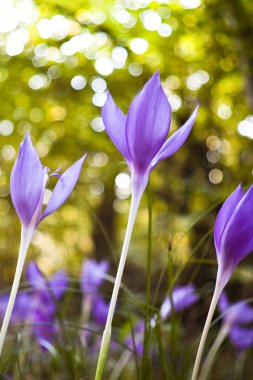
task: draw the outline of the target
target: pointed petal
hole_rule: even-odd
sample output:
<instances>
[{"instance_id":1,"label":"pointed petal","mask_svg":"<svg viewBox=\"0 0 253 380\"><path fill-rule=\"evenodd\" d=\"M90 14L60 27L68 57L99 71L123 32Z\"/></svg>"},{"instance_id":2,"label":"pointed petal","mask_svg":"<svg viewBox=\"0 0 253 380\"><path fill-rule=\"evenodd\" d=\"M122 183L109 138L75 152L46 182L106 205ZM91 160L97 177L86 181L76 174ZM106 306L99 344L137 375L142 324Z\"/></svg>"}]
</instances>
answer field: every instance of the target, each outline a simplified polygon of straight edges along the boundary
<instances>
[{"instance_id":1,"label":"pointed petal","mask_svg":"<svg viewBox=\"0 0 253 380\"><path fill-rule=\"evenodd\" d=\"M239 351L242 351L247 349L248 348L253 346L253 329L251 328L242 328L238 326L232 328L229 334L230 339L235 348Z\"/></svg>"},{"instance_id":2,"label":"pointed petal","mask_svg":"<svg viewBox=\"0 0 253 380\"><path fill-rule=\"evenodd\" d=\"M197 106L190 117L185 123L182 127L181 127L170 137L168 139L163 145L157 154L154 158L152 162L152 169L154 168L159 161L167 158L172 155L183 145L187 138L192 128L196 118L198 114L198 110L199 106Z\"/></svg>"},{"instance_id":3,"label":"pointed petal","mask_svg":"<svg viewBox=\"0 0 253 380\"><path fill-rule=\"evenodd\" d=\"M57 272L49 279L48 283L50 287L50 291L52 291L54 296L56 299L60 299L64 294L69 284L69 278L66 272L62 270Z\"/></svg>"},{"instance_id":4,"label":"pointed petal","mask_svg":"<svg viewBox=\"0 0 253 380\"><path fill-rule=\"evenodd\" d=\"M11 174L10 185L11 198L17 213L22 224L27 227L30 223L34 213L38 206L43 188L43 181L44 177L43 168L37 153L32 144L29 134L27 133L23 143L21 143L18 156L16 160Z\"/></svg>"},{"instance_id":5,"label":"pointed petal","mask_svg":"<svg viewBox=\"0 0 253 380\"><path fill-rule=\"evenodd\" d=\"M108 91L107 95L107 99L102 109L102 118L107 132L112 141L117 148L127 161L130 161L130 156L126 140L126 134L125 130L126 122L126 115L118 108L113 99L110 93Z\"/></svg>"},{"instance_id":6,"label":"pointed petal","mask_svg":"<svg viewBox=\"0 0 253 380\"><path fill-rule=\"evenodd\" d=\"M45 291L47 287L46 285L46 281L42 273L37 265L34 261L32 261L27 265L26 272L26 278L30 286L38 291Z\"/></svg>"},{"instance_id":7,"label":"pointed petal","mask_svg":"<svg viewBox=\"0 0 253 380\"><path fill-rule=\"evenodd\" d=\"M214 240L217 253L218 255L220 251L220 246L222 235L227 224L236 208L236 207L244 195L241 185L240 183L239 185L236 189L227 199L224 203L219 212L216 219L214 229Z\"/></svg>"},{"instance_id":8,"label":"pointed petal","mask_svg":"<svg viewBox=\"0 0 253 380\"><path fill-rule=\"evenodd\" d=\"M133 165L136 171L142 173L146 171L151 161L160 149L164 142L169 131L171 116L171 108L166 96L162 88L158 72L156 72L147 82L140 93L134 99L129 109L126 122L126 133L127 143Z\"/></svg>"},{"instance_id":9,"label":"pointed petal","mask_svg":"<svg viewBox=\"0 0 253 380\"><path fill-rule=\"evenodd\" d=\"M88 259L88 260L83 262L82 268L82 272L80 282L81 288L84 293L89 294L96 293L101 284L103 283L104 279L104 275L108 272L109 268L109 266L108 261L104 260L98 262L92 259Z\"/></svg>"},{"instance_id":10,"label":"pointed petal","mask_svg":"<svg viewBox=\"0 0 253 380\"><path fill-rule=\"evenodd\" d=\"M173 305L175 312L179 312L184 310L188 308L195 303L196 303L199 298L198 294L196 293L196 289L194 285L189 285L187 286L179 286L174 288L172 292L172 297ZM162 305L160 312L161 318L162 320L166 320L170 315L171 311L171 300L169 296L168 295L165 299L164 303Z\"/></svg>"},{"instance_id":11,"label":"pointed petal","mask_svg":"<svg viewBox=\"0 0 253 380\"><path fill-rule=\"evenodd\" d=\"M55 187L51 197L43 214L40 221L52 213L56 210L63 204L70 194L75 186L78 179L80 175L84 160L86 157L86 153L82 158L77 161L61 175Z\"/></svg>"},{"instance_id":12,"label":"pointed petal","mask_svg":"<svg viewBox=\"0 0 253 380\"><path fill-rule=\"evenodd\" d=\"M106 322L109 309L110 303L106 303L104 299L99 295L97 295L94 300L94 302L92 308L92 314L93 320L97 323L101 325L105 325Z\"/></svg>"},{"instance_id":13,"label":"pointed petal","mask_svg":"<svg viewBox=\"0 0 253 380\"><path fill-rule=\"evenodd\" d=\"M218 261L223 273L227 272L231 274L232 272L242 259L253 250L253 217L252 219L253 211L253 185L250 188L242 198L236 208L229 220L225 228L221 239L220 248L220 252L218 256Z\"/></svg>"}]
</instances>

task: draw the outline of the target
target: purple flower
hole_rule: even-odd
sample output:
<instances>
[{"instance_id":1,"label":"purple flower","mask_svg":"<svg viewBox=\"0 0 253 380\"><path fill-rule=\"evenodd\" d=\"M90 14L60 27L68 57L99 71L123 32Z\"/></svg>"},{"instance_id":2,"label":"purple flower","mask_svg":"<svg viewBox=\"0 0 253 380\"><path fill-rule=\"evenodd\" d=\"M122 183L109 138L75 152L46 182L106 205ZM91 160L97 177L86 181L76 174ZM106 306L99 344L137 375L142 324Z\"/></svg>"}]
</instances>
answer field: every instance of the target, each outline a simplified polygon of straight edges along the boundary
<instances>
[{"instance_id":1,"label":"purple flower","mask_svg":"<svg viewBox=\"0 0 253 380\"><path fill-rule=\"evenodd\" d=\"M224 287L228 281L237 265L239 264L241 260L253 250L253 220L252 216L253 210L253 185L244 195L244 193L240 184L235 191L230 195L221 208L216 219L214 230L214 237L218 263L218 276Z\"/></svg>"},{"instance_id":2,"label":"purple flower","mask_svg":"<svg viewBox=\"0 0 253 380\"><path fill-rule=\"evenodd\" d=\"M103 283L104 279L104 275L108 272L109 266L108 262L105 260L98 262L92 259L88 259L88 260L83 262L81 277L80 282L83 293L88 294L95 294L98 290L99 286Z\"/></svg>"},{"instance_id":3,"label":"purple flower","mask_svg":"<svg viewBox=\"0 0 253 380\"><path fill-rule=\"evenodd\" d=\"M189 285L187 286L181 286L175 287L172 291L172 297L173 305L175 312L179 312L185 310L198 301L199 297L197 293L196 294L196 289L194 285ZM161 307L160 314L162 320L166 320L170 316L171 310L171 300L169 296L167 296Z\"/></svg>"},{"instance_id":4,"label":"purple flower","mask_svg":"<svg viewBox=\"0 0 253 380\"><path fill-rule=\"evenodd\" d=\"M195 285L191 285L185 286L180 286L176 287L172 290L172 294L173 304L175 312L179 312L185 310L198 301L199 297L196 291ZM137 322L134 327L134 337L136 349L138 356L142 356L143 346L144 322ZM171 306L170 297L166 297L166 298L160 309L160 315L162 322L169 318L171 311ZM134 345L131 333L126 339L125 342L130 349L134 350ZM154 327L156 324L156 319L155 317L150 320L151 327Z\"/></svg>"},{"instance_id":5,"label":"purple flower","mask_svg":"<svg viewBox=\"0 0 253 380\"><path fill-rule=\"evenodd\" d=\"M39 342L46 341L52 341L57 329L53 324L56 314L56 303L65 293L69 283L69 279L67 275L64 271L59 271L47 280L43 275L36 264L32 260L27 267L26 275L29 285L33 288L34 292L32 296L29 315L29 319L34 325L32 329L33 334Z\"/></svg>"},{"instance_id":6,"label":"purple flower","mask_svg":"<svg viewBox=\"0 0 253 380\"><path fill-rule=\"evenodd\" d=\"M26 321L28 317L30 309L31 301L31 295L24 291L20 291L17 296L11 317L11 323L18 323ZM7 307L10 295L9 294L5 294L0 297L0 319L3 320Z\"/></svg>"},{"instance_id":7,"label":"purple flower","mask_svg":"<svg viewBox=\"0 0 253 380\"><path fill-rule=\"evenodd\" d=\"M223 318L223 328L225 328L234 347L239 351L245 350L253 345L253 327L249 327L249 323L253 324L253 308L249 306L246 302L241 301L234 304L229 304L228 300L224 292L222 294L219 301L219 309L222 314Z\"/></svg>"},{"instance_id":8,"label":"purple flower","mask_svg":"<svg viewBox=\"0 0 253 380\"><path fill-rule=\"evenodd\" d=\"M135 98L131 104L127 116L116 106L109 92L107 98L102 110L102 116L106 131L117 148L126 159L132 175L132 183L133 189L143 192L147 184L150 172L152 171L159 161L167 158L172 155L183 145L191 130L197 115L198 106L194 111L192 115L184 125L178 130L166 141L167 136L170 128L171 118L171 108L167 98L162 88L158 72L156 72L147 82L140 93Z\"/></svg>"},{"instance_id":9,"label":"purple flower","mask_svg":"<svg viewBox=\"0 0 253 380\"><path fill-rule=\"evenodd\" d=\"M33 231L40 222L40 221L52 213L62 205L72 191L79 177L85 157L85 155L79 160L77 161L59 177L59 179L55 187L50 200L47 205L43 213L42 210L42 203L46 185L49 177L47 168L42 166L38 155L32 144L29 133L27 133L23 142L21 143L18 156L16 160L11 174L10 187L12 200L20 220L23 226L28 229L29 226Z\"/></svg>"},{"instance_id":10,"label":"purple flower","mask_svg":"<svg viewBox=\"0 0 253 380\"><path fill-rule=\"evenodd\" d=\"M109 308L109 303L106 303L104 299L104 298L99 295L98 294L95 298L93 303L92 304L92 313L93 321L101 325L104 325L106 321Z\"/></svg>"}]
</instances>

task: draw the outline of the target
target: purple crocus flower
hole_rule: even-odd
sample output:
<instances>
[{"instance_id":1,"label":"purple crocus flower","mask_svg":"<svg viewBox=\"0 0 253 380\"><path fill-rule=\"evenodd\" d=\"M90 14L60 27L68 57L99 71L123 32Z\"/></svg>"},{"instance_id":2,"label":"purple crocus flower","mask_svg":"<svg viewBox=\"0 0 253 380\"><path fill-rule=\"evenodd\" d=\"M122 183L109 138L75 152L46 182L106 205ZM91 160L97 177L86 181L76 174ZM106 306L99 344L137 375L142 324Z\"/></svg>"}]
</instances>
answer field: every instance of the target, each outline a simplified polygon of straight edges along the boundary
<instances>
[{"instance_id":1,"label":"purple crocus flower","mask_svg":"<svg viewBox=\"0 0 253 380\"><path fill-rule=\"evenodd\" d=\"M127 116L116 106L109 92L107 98L102 110L102 117L107 133L117 148L125 158L131 173L131 178L132 196L128 222L121 255L107 319L102 341L96 372L96 380L100 380L102 375L111 335L111 327L124 268L134 223L136 216L140 200L148 182L150 173L155 167L159 161L167 158L175 153L183 144L187 138L192 128L198 112L198 107L196 107L191 116L182 127L177 130L167 141L166 139L170 128L171 118L171 108L167 98L162 88L158 71L147 82L131 104Z\"/></svg>"},{"instance_id":2,"label":"purple crocus flower","mask_svg":"<svg viewBox=\"0 0 253 380\"><path fill-rule=\"evenodd\" d=\"M234 270L243 258L253 250L253 220L252 216L253 210L253 186L245 193L244 193L240 184L235 191L231 194L223 205L219 212L215 223L214 232L214 237L218 263L218 273L219 281L225 286L232 274Z\"/></svg>"},{"instance_id":3,"label":"purple crocus flower","mask_svg":"<svg viewBox=\"0 0 253 380\"><path fill-rule=\"evenodd\" d=\"M158 71L147 82L140 93L135 97L126 116L115 104L112 97L109 92L105 103L102 110L102 116L105 127L108 134L115 145L127 161L132 177L132 185L133 191L139 192L143 192L147 184L150 172L153 170L159 161L167 158L175 153L183 144L187 138L192 128L197 115L198 107L196 108L191 116L182 127L178 130L167 140L166 139L170 128L171 118L171 108L167 98L162 88Z\"/></svg>"},{"instance_id":4,"label":"purple crocus flower","mask_svg":"<svg viewBox=\"0 0 253 380\"><path fill-rule=\"evenodd\" d=\"M172 291L172 297L173 307L175 312L179 312L184 310L188 308L198 301L199 297L197 293L196 294L196 289L194 285L191 284L186 286L181 286L175 287ZM164 320L168 319L171 313L171 300L169 296L167 296L161 307L160 314L162 320Z\"/></svg>"},{"instance_id":5,"label":"purple crocus flower","mask_svg":"<svg viewBox=\"0 0 253 380\"><path fill-rule=\"evenodd\" d=\"M89 260L84 261L82 266L82 270L80 282L81 288L84 294L95 294L102 283L103 283L104 279L104 275L108 272L109 266L108 262L105 260L98 262L92 259L87 259Z\"/></svg>"},{"instance_id":6,"label":"purple crocus flower","mask_svg":"<svg viewBox=\"0 0 253 380\"><path fill-rule=\"evenodd\" d=\"M252 185L246 193L243 192L241 185L239 185L234 192L230 195L221 208L216 219L214 230L214 239L217 256L218 265L218 269L215 288L212 300L202 335L193 371L192 380L196 380L203 350L205 342L213 315L221 294L224 288L228 282L234 270L243 258L249 254L253 249L253 220L252 216L253 210L253 187Z\"/></svg>"},{"instance_id":7,"label":"purple crocus flower","mask_svg":"<svg viewBox=\"0 0 253 380\"><path fill-rule=\"evenodd\" d=\"M19 153L14 165L11 175L10 186L11 197L15 208L22 224L25 229L30 229L34 230L41 220L42 220L60 207L71 193L79 177L84 160L86 155L76 162L60 176L58 173L59 179L44 212L42 212L42 203L46 185L49 177L48 172L48 168L42 166L38 155L32 144L29 133L27 133L23 142L21 143Z\"/></svg>"},{"instance_id":8,"label":"purple crocus flower","mask_svg":"<svg viewBox=\"0 0 253 380\"><path fill-rule=\"evenodd\" d=\"M219 302L219 309L222 314L223 320L223 329L225 329L232 343L236 350L241 351L245 350L253 345L253 328L249 324L253 325L253 308L249 306L246 302L241 301L230 305L225 293L222 293Z\"/></svg>"},{"instance_id":9,"label":"purple crocus flower","mask_svg":"<svg viewBox=\"0 0 253 380\"><path fill-rule=\"evenodd\" d=\"M12 170L10 182L10 190L12 201L21 222L21 240L17 266L9 301L6 311L0 334L0 355L2 350L17 293L20 280L28 248L34 233L37 226L42 220L60 207L68 197L72 191L79 177L84 160L86 155L77 161L60 176L57 171L53 174L60 177L54 189L51 197L44 211L42 211L43 200L46 184L49 177L47 168L42 166L38 155L32 144L29 133L27 133L24 140L20 146L19 153Z\"/></svg>"},{"instance_id":10,"label":"purple crocus flower","mask_svg":"<svg viewBox=\"0 0 253 380\"><path fill-rule=\"evenodd\" d=\"M33 334L39 342L47 341L51 342L57 330L53 323L55 319L56 311L56 303L65 293L69 283L68 275L63 271L59 271L57 272L47 280L39 269L35 262L31 261L27 267L26 276L29 284L34 291L31 302L29 317L30 322L34 323L32 330Z\"/></svg>"}]
</instances>

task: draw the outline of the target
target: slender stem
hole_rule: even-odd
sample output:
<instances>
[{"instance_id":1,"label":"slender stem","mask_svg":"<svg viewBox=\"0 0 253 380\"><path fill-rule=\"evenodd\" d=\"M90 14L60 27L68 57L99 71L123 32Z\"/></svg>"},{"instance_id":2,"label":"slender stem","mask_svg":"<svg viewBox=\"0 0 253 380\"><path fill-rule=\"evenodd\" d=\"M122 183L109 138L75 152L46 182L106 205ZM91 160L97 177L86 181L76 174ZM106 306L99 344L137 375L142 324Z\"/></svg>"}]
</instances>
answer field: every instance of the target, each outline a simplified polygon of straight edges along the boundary
<instances>
[{"instance_id":1,"label":"slender stem","mask_svg":"<svg viewBox=\"0 0 253 380\"><path fill-rule=\"evenodd\" d=\"M191 380L197 380L197 377L203 352L203 351L207 336L210 326L214 312L216 307L221 293L224 287L220 285L220 281L217 280L216 283L215 288L209 310L206 320L204 328L202 334L196 357L193 371Z\"/></svg>"},{"instance_id":2,"label":"slender stem","mask_svg":"<svg viewBox=\"0 0 253 380\"><path fill-rule=\"evenodd\" d=\"M208 376L209 372L211 368L216 355L220 347L228 333L229 330L227 325L225 323L221 328L212 346L209 351L202 368L199 378L201 380L206 380Z\"/></svg>"},{"instance_id":3,"label":"slender stem","mask_svg":"<svg viewBox=\"0 0 253 380\"><path fill-rule=\"evenodd\" d=\"M119 264L115 281L112 295L106 323L102 339L98 361L96 372L95 380L100 380L102 377L104 367L107 356L108 351L111 337L111 327L116 305L118 295L121 283L124 268L128 251L130 241L135 220L139 204L141 198L142 192L137 193L133 192L132 196L130 209L127 227L124 241L123 245Z\"/></svg>"},{"instance_id":4,"label":"slender stem","mask_svg":"<svg viewBox=\"0 0 253 380\"><path fill-rule=\"evenodd\" d=\"M148 350L150 334L150 305L151 283L151 276L152 242L152 210L151 187L149 179L148 188L148 238L147 261L147 270L146 293L146 303L145 314L144 337L144 346L143 350L142 369L142 377L144 378L146 363L147 358L148 354Z\"/></svg>"},{"instance_id":5,"label":"slender stem","mask_svg":"<svg viewBox=\"0 0 253 380\"><path fill-rule=\"evenodd\" d=\"M14 278L9 300L5 314L0 334L0 356L2 351L2 350L7 331L9 324L16 297L24 264L28 248L34 232L34 230L26 229L22 225L21 234L21 239L17 265Z\"/></svg>"}]
</instances>

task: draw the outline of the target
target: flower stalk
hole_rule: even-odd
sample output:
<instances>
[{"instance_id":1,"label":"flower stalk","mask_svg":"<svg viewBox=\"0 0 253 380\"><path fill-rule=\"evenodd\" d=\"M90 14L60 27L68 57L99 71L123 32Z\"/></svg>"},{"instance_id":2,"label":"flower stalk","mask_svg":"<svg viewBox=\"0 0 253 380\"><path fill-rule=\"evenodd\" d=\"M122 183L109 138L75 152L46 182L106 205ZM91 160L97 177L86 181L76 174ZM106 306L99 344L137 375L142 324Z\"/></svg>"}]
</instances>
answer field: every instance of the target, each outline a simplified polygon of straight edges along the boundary
<instances>
[{"instance_id":1,"label":"flower stalk","mask_svg":"<svg viewBox=\"0 0 253 380\"><path fill-rule=\"evenodd\" d=\"M22 225L21 230L21 239L17 265L16 269L13 283L10 296L4 318L0 334L0 355L1 355L6 335L10 320L14 305L18 290L23 269L27 251L34 233L34 229L25 229Z\"/></svg>"},{"instance_id":2,"label":"flower stalk","mask_svg":"<svg viewBox=\"0 0 253 380\"><path fill-rule=\"evenodd\" d=\"M123 245L118 268L111 299L106 323L102 339L98 361L95 378L95 380L99 380L102 379L103 370L105 365L106 360L111 338L111 332L112 322L116 306L116 304L120 287L128 251L132 233L135 220L138 208L142 194L142 191L136 192L133 190L130 209L127 227Z\"/></svg>"},{"instance_id":3,"label":"flower stalk","mask_svg":"<svg viewBox=\"0 0 253 380\"><path fill-rule=\"evenodd\" d=\"M195 361L191 380L197 380L197 378L202 357L204 348L208 333L214 313L219 300L219 299L224 287L223 283L219 280L219 272L218 274L216 283L215 288L210 306L201 338L198 349L197 354Z\"/></svg>"},{"instance_id":4,"label":"flower stalk","mask_svg":"<svg viewBox=\"0 0 253 380\"><path fill-rule=\"evenodd\" d=\"M220 330L207 356L202 368L199 379L202 380L206 380L208 376L209 372L211 368L216 355L221 345L228 334L229 329L227 325L224 325Z\"/></svg>"}]
</instances>

